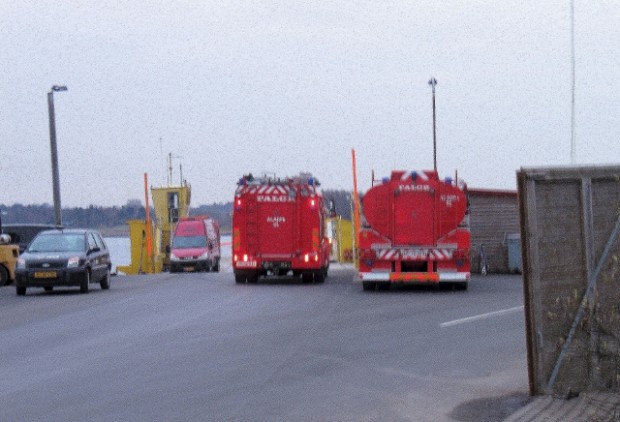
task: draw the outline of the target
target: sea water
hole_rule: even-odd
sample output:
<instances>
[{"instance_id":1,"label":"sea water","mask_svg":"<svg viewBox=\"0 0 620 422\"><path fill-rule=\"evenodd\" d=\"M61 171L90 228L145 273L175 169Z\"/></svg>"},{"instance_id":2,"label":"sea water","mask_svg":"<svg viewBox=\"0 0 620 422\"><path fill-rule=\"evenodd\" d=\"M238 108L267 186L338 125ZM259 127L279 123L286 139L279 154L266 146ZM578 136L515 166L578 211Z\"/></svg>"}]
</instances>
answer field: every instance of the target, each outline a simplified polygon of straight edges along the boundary
<instances>
[{"instance_id":1,"label":"sea water","mask_svg":"<svg viewBox=\"0 0 620 422\"><path fill-rule=\"evenodd\" d=\"M105 237L105 241L110 251L112 263L112 272L115 273L117 265L118 266L130 265L131 261L131 252L130 237ZM221 254L222 258L230 258L232 253L230 244L231 240L231 235L221 236Z\"/></svg>"}]
</instances>

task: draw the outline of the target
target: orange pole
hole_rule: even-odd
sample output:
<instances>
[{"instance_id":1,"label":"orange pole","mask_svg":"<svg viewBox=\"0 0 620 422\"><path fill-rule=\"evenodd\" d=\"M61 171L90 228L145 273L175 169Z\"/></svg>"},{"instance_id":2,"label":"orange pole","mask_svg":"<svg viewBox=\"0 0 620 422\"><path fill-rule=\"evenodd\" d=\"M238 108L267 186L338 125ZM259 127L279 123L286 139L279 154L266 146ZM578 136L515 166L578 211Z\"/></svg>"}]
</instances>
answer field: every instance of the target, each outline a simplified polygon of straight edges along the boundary
<instances>
[{"instance_id":1,"label":"orange pole","mask_svg":"<svg viewBox=\"0 0 620 422\"><path fill-rule=\"evenodd\" d=\"M146 235L146 243L147 255L150 259L152 268L152 272L154 272L153 261L152 247L151 228L150 211L150 207L148 193L148 174L144 172L144 188L145 196L146 230L145 229Z\"/></svg>"},{"instance_id":2,"label":"orange pole","mask_svg":"<svg viewBox=\"0 0 620 422\"><path fill-rule=\"evenodd\" d=\"M360 227L360 210L358 192L357 182L356 167L356 162L355 151L352 147L352 161L353 183L354 212L354 228L355 232L354 259L354 263L357 268L358 256L359 245Z\"/></svg>"}]
</instances>

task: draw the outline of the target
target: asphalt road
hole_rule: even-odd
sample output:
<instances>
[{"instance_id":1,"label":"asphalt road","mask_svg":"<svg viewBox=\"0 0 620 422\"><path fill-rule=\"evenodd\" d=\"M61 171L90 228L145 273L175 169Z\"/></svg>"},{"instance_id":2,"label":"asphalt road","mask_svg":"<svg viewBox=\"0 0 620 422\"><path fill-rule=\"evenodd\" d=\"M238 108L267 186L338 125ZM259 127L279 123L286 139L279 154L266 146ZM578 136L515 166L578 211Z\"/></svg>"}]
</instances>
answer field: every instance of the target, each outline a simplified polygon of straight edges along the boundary
<instances>
[{"instance_id":1,"label":"asphalt road","mask_svg":"<svg viewBox=\"0 0 620 422\"><path fill-rule=\"evenodd\" d=\"M328 421L491 421L503 419L528 401L522 286L520 276L474 277L467 292L405 287L384 292L363 292L360 284L353 284L353 269L334 265L325 284L305 285L288 278L251 285L236 285L229 268L220 273L170 274L113 277L111 289L105 292L94 286L86 296L67 288L44 294L42 289L30 289L26 297L17 297L13 286L0 287L0 421Z\"/></svg>"}]
</instances>

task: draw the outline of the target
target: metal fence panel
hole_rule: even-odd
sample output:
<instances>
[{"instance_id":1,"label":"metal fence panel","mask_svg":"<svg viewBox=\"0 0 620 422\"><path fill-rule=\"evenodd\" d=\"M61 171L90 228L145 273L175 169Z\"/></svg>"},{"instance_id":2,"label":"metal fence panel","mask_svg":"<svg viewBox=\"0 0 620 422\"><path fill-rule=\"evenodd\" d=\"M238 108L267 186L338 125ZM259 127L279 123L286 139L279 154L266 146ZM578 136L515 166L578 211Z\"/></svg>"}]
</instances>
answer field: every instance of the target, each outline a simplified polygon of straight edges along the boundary
<instances>
[{"instance_id":1,"label":"metal fence panel","mask_svg":"<svg viewBox=\"0 0 620 422\"><path fill-rule=\"evenodd\" d=\"M530 390L532 394L568 394L583 391L618 391L620 384L620 244L617 240L620 229L620 166L600 167L546 168L523 168L518 173L518 180L525 304Z\"/></svg>"}]
</instances>

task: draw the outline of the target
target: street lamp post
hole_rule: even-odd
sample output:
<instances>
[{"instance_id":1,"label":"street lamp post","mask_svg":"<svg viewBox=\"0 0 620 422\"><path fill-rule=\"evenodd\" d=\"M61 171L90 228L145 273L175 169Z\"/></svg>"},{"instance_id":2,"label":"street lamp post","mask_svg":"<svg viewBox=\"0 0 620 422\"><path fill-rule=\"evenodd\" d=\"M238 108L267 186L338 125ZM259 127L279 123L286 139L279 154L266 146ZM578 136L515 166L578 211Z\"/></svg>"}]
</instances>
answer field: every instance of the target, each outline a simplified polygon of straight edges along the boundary
<instances>
[{"instance_id":1,"label":"street lamp post","mask_svg":"<svg viewBox=\"0 0 620 422\"><path fill-rule=\"evenodd\" d=\"M437 170L437 165L436 142L436 128L435 93L435 88L437 81L433 76L428 83L432 88L432 101L433 123L433 151L434 163L434 167L435 173Z\"/></svg>"},{"instance_id":2,"label":"street lamp post","mask_svg":"<svg viewBox=\"0 0 620 422\"><path fill-rule=\"evenodd\" d=\"M49 116L50 138L53 184L53 195L55 214L55 224L58 226L62 226L61 206L58 163L57 148L56 138L55 117L53 92L67 91L67 86L62 86L54 85L48 93L48 106Z\"/></svg>"}]
</instances>

